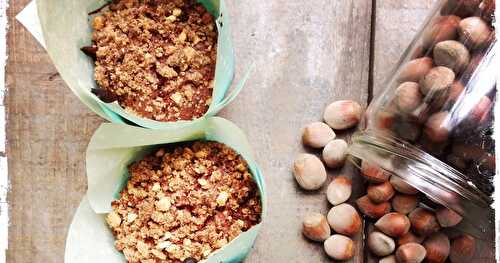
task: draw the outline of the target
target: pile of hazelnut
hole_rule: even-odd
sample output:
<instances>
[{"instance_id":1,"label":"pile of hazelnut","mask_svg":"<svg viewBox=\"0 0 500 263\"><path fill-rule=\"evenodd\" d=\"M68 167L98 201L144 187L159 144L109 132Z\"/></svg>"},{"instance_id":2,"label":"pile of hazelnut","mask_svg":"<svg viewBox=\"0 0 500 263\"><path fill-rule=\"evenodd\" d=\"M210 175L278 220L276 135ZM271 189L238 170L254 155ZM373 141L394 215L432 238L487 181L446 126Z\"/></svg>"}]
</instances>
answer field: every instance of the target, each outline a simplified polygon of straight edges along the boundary
<instances>
[{"instance_id":1,"label":"pile of hazelnut","mask_svg":"<svg viewBox=\"0 0 500 263\"><path fill-rule=\"evenodd\" d=\"M368 232L365 240L366 246L372 254L378 258L380 263L418 263L424 261L431 263L443 263L449 258L452 263L465 262L474 258L476 243L475 237L465 234L457 236L452 240L440 230L456 226L462 221L462 216L445 207L431 209L420 203L424 197L413 187L397 176L393 176L375 164L364 161L361 164L361 173L368 183L366 195L356 200L356 208L344 202L349 200L352 190L352 181L344 176L339 176L332 180L326 191L327 199L333 206L326 216L319 213L308 213L303 219L303 234L310 240L323 243L326 254L335 260L349 260L355 256L355 245L351 237L362 231L363 223L359 211L364 215L367 220L374 221L375 230ZM344 165L348 146L344 140L337 139L334 130L349 129L357 124L362 114L362 107L354 101L343 100L334 102L325 109L324 118L325 122L314 122L304 128L302 140L305 145L317 149L323 148L321 159L312 154L300 154L293 164L293 173L299 186L305 190L316 190L322 187L327 178L325 165L330 168L338 168Z\"/></svg>"},{"instance_id":2,"label":"pile of hazelnut","mask_svg":"<svg viewBox=\"0 0 500 263\"><path fill-rule=\"evenodd\" d=\"M484 69L489 63L487 57L494 55L496 38L492 23L492 15L495 9L495 0L448 0L441 8L439 16L432 18L416 42L411 60L403 64L396 74L394 92L375 115L376 128L409 142L465 174L485 193L493 193L491 181L495 173L494 141L492 140L493 124L493 107L496 95L496 87L495 80L487 75L492 73Z\"/></svg>"},{"instance_id":3,"label":"pile of hazelnut","mask_svg":"<svg viewBox=\"0 0 500 263\"><path fill-rule=\"evenodd\" d=\"M444 263L448 258L453 263L464 262L472 260L475 254L476 242L475 238L466 234L456 235L452 241L442 230L456 226L462 221L462 217L454 211L445 207L429 208L422 201L425 197L416 189L397 176L392 175L375 165L363 161L361 167L361 173L368 182L367 194L356 201L358 209L370 220L376 220L374 225L375 229L367 234L366 245L372 254L379 257L379 262L386 263L392 263L399 262L404 263L415 262Z\"/></svg>"},{"instance_id":4,"label":"pile of hazelnut","mask_svg":"<svg viewBox=\"0 0 500 263\"><path fill-rule=\"evenodd\" d=\"M322 187L326 181L327 175L325 165L330 168L338 168L344 165L347 155L348 144L343 139L337 139L334 130L342 130L351 128L357 125L362 115L362 107L356 102L349 100L340 100L332 103L326 107L323 117L325 122L315 122L306 126L303 131L302 140L305 145L315 149L322 149L322 155L323 163L315 154L302 154L297 157L293 166L293 173L299 186L306 190L316 190ZM360 215L352 205L345 203L350 198L352 190L352 183L349 178L342 176L337 176L330 184L327 189L327 199L333 206L326 216L319 213L310 213L303 218L303 234L311 240L324 243L324 248L327 255L336 260L347 260L353 258L355 253L354 241L350 237L361 232L362 228L362 221ZM336 234L332 234L332 229Z\"/></svg>"},{"instance_id":5,"label":"pile of hazelnut","mask_svg":"<svg viewBox=\"0 0 500 263\"><path fill-rule=\"evenodd\" d=\"M422 37L416 41L418 47L412 58L397 71L394 93L388 93L386 104L375 108L375 127L367 114L367 125L419 148L466 174L476 175L477 169L481 173L476 179L495 172L494 143L488 141L492 136L477 136L491 129L493 119L492 109L495 98L495 84L481 82L479 87L469 84L483 62L495 40L492 24L495 2L491 0L447 0L441 6L439 17L433 18L422 32ZM364 232L365 246L373 257L377 258L379 263L445 263L483 262L478 258L480 241L455 227L464 220L460 214L435 202L398 176L393 175L376 164L363 159L359 165L361 174L367 183L366 194L356 200L354 206L347 203L352 193L352 181L345 176L337 176L327 188L327 199L333 206L326 216L319 213L310 213L304 217L302 230L305 237L313 241L323 242L326 254L335 260L349 260L355 256L355 245L351 237L363 231L362 213L367 223ZM302 154L295 160L293 172L299 186L306 190L317 190L325 183L327 176L325 167L336 168L343 166L349 148L345 141L337 139L334 130L342 130L356 126L362 115L362 108L356 101L335 101L326 108L323 117L325 122L315 122L306 126L303 133L303 143L311 148L322 149L322 160L312 154ZM469 96L476 87L480 92ZM486 193L492 190L480 188ZM470 100L477 101L471 105Z\"/></svg>"}]
</instances>

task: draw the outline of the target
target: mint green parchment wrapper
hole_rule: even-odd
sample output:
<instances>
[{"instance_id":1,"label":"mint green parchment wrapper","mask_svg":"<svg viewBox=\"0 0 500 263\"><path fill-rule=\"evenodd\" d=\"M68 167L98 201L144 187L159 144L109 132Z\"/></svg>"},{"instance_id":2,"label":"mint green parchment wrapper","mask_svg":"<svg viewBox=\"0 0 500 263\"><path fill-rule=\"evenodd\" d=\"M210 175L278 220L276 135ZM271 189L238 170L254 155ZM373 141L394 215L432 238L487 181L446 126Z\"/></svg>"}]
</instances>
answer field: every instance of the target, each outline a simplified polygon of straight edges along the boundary
<instances>
[{"instance_id":1,"label":"mint green parchment wrapper","mask_svg":"<svg viewBox=\"0 0 500 263\"><path fill-rule=\"evenodd\" d=\"M155 129L167 129L183 127L204 118L214 116L235 98L243 86L249 74L247 73L233 89L231 94L227 94L234 76L234 56L230 33L230 22L227 13L224 0L199 0L215 18L218 31L217 56L214 87L212 95L212 102L208 110L202 118L191 121L161 122L140 117L123 109L117 102L111 103L105 103L92 93L91 88L98 88L93 75L94 65L93 60L80 51L81 47L90 45L92 30L88 14L106 4L109 1L97 0L67 0L63 1L57 0L36 0L42 29L48 52L53 62L61 76L75 95L88 107L95 113L111 122L118 123L123 123L127 120L140 126Z\"/></svg>"},{"instance_id":2,"label":"mint green parchment wrapper","mask_svg":"<svg viewBox=\"0 0 500 263\"><path fill-rule=\"evenodd\" d=\"M266 197L264 181L260 170L254 160L250 146L244 134L236 125L229 121L218 117L211 117L173 131L167 130L155 130L119 124L106 123L101 125L92 137L86 153L86 166L88 182L88 190L79 207L70 226L66 242L65 263L110 262L125 262L124 255L115 249L113 235L105 220L106 214L111 211L111 201L116 199L119 193L126 184L128 177L127 166L152 151L160 145L187 141L202 140L216 141L222 143L236 150L246 161L260 192L262 207L262 221L266 212ZM204 262L214 263L227 262L239 262L244 259L251 249L259 231L262 223L261 223L242 233L227 245L211 254Z\"/></svg>"}]
</instances>

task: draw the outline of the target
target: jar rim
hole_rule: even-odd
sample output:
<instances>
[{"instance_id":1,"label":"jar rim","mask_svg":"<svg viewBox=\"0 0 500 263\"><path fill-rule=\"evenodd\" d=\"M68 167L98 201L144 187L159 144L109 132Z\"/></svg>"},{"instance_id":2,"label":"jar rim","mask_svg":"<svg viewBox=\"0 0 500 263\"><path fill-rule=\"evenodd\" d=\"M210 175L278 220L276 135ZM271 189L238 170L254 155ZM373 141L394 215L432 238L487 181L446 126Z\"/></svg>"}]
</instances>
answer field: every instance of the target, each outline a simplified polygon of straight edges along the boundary
<instances>
[{"instance_id":1,"label":"jar rim","mask_svg":"<svg viewBox=\"0 0 500 263\"><path fill-rule=\"evenodd\" d=\"M352 137L348 152L352 156L376 165L392 175L398 176L427 196L431 200L460 214L471 224L475 231L479 230L479 234L483 236L492 223L494 214L491 205L493 201L492 197L481 191L472 181L468 180L467 176L440 160L411 144L393 136L372 130L363 130L355 133ZM456 197L463 200L466 205L451 202L447 197ZM392 163L396 162L397 167Z\"/></svg>"}]
</instances>

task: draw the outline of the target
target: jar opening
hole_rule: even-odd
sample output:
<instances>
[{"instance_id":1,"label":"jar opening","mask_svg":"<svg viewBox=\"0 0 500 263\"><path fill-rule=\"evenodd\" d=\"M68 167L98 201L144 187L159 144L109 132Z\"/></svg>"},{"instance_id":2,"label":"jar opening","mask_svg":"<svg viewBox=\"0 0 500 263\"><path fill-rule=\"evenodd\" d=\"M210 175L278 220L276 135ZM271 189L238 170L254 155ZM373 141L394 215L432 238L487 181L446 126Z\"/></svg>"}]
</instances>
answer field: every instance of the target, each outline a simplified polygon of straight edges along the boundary
<instances>
[{"instance_id":1,"label":"jar opening","mask_svg":"<svg viewBox=\"0 0 500 263\"><path fill-rule=\"evenodd\" d=\"M491 239L490 233L486 233L494 220L494 213L491 207L492 197L480 190L471 179L462 173L431 155L408 143L390 135L378 133L372 130L365 130L356 133L352 138L352 143L349 148L349 154L354 158L349 158L355 165L360 166L359 161L365 161L379 166L386 171L401 178L424 194L432 201L455 211L464 217L465 224L468 224L464 227L477 236L486 239Z\"/></svg>"}]
</instances>

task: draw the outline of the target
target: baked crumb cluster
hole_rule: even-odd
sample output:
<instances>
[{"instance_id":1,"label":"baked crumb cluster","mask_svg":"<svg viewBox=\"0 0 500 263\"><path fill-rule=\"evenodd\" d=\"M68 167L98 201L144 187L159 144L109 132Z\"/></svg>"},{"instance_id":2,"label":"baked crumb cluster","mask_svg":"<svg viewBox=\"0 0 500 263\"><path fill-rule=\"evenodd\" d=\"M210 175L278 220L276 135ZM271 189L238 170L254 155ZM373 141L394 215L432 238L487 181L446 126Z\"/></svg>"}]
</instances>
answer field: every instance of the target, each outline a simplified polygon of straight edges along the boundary
<instances>
[{"instance_id":1,"label":"baked crumb cluster","mask_svg":"<svg viewBox=\"0 0 500 263\"><path fill-rule=\"evenodd\" d=\"M97 49L94 73L98 86L116 95L119 104L128 111L145 118L161 121L191 120L203 116L211 103L216 61L217 31L213 17L202 5L190 0L122 0L111 3L108 10L93 18L94 31L92 38Z\"/></svg>"},{"instance_id":2,"label":"baked crumb cluster","mask_svg":"<svg viewBox=\"0 0 500 263\"><path fill-rule=\"evenodd\" d=\"M243 232L260 222L261 206L258 190L245 161L235 151L220 143L200 141L177 147L172 151L164 148L129 166L130 179L120 195L120 199L112 202L112 211L106 219L116 238L116 248L123 252L128 262L194 262L207 258L209 254L225 245Z\"/></svg>"}]
</instances>

